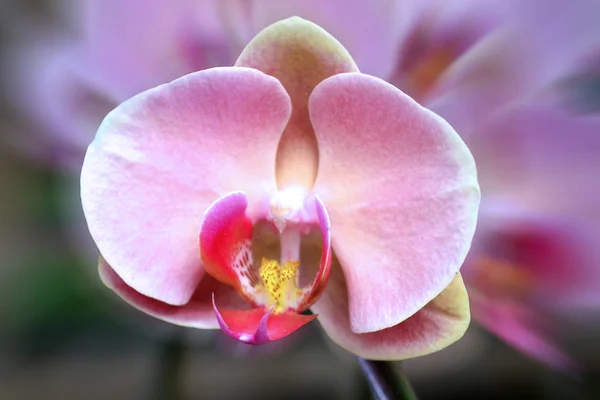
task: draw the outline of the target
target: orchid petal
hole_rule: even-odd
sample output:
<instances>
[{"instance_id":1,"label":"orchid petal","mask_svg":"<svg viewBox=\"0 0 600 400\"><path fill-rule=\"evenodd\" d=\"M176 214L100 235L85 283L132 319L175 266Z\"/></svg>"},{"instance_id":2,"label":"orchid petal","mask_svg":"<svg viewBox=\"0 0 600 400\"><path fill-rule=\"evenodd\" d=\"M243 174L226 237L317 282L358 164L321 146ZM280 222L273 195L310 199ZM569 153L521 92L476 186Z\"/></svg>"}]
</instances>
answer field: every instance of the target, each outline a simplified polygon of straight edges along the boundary
<instances>
[{"instance_id":1,"label":"orchid petal","mask_svg":"<svg viewBox=\"0 0 600 400\"><path fill-rule=\"evenodd\" d=\"M476 134L468 142L477 158L480 174L488 178L482 182L483 190L492 195L500 194L504 197L517 200L516 204L536 210L569 215L580 220L582 216L586 219L599 214L600 210L599 204L596 200L599 192L597 185L592 184L600 170L600 159L597 154L600 150L600 116L584 117L573 115L560 108L541 104L522 104L506 108L480 126Z\"/></svg>"},{"instance_id":2,"label":"orchid petal","mask_svg":"<svg viewBox=\"0 0 600 400\"><path fill-rule=\"evenodd\" d=\"M216 6L212 0L181 1L174 3L168 0L136 0L123 2L119 0L104 0L102 1L86 1L79 13L79 20L84 22L84 34L83 61L86 68L94 72L105 90L121 101L135 94L188 73L218 65L211 58L219 58L228 65L231 61L227 51L225 32L221 30Z\"/></svg>"},{"instance_id":3,"label":"orchid petal","mask_svg":"<svg viewBox=\"0 0 600 400\"><path fill-rule=\"evenodd\" d=\"M434 99L427 106L451 122L464 137L495 111L510 103L535 96L548 97L544 91L557 82L575 72L584 64L597 57L600 29L595 17L600 11L600 3L594 0L584 0L573 2L566 0L554 0L550 8L545 1L535 0L530 2L512 1L506 3L510 24L490 35L475 46L451 67L441 83ZM569 12L564 12L567 6Z\"/></svg>"},{"instance_id":4,"label":"orchid petal","mask_svg":"<svg viewBox=\"0 0 600 400\"><path fill-rule=\"evenodd\" d=\"M399 31L406 25L401 22L407 22L405 17L415 5L410 2L399 2L395 0L378 0L366 2L362 0L334 0L324 1L314 0L310 1L302 0L281 1L275 2L268 0L254 0L252 14L255 24L262 27L295 15L311 21L323 27L345 46L358 64L362 72L380 77L387 76L395 61L394 55L398 46ZM340 18L340 10L343 10L343 18Z\"/></svg>"},{"instance_id":5,"label":"orchid petal","mask_svg":"<svg viewBox=\"0 0 600 400\"><path fill-rule=\"evenodd\" d=\"M509 301L500 301L496 299L486 299L484 294L473 292L472 303L473 317L488 330L496 335L513 347L533 358L538 360L555 368L570 372L578 371L579 367L571 357L553 343L549 336L547 327L543 318L539 316L538 312L524 307L522 303L516 304Z\"/></svg>"},{"instance_id":6,"label":"orchid petal","mask_svg":"<svg viewBox=\"0 0 600 400\"><path fill-rule=\"evenodd\" d=\"M50 32L42 31L35 31L32 38L28 39L25 44L8 50L7 67L10 71L10 82L5 82L14 93L13 100L22 113L35 125L35 129L30 129L23 135L12 135L8 139L15 142L18 147L38 158L56 158L62 162L71 152L76 154L72 163L79 168L81 164L81 157L102 119L117 103L114 99L106 97L104 93L91 86L87 72L77 61L81 56L76 45ZM65 164L70 165L71 159ZM47 161L56 162L51 159Z\"/></svg>"},{"instance_id":7,"label":"orchid petal","mask_svg":"<svg viewBox=\"0 0 600 400\"><path fill-rule=\"evenodd\" d=\"M505 4L501 1L466 0L459 2L449 2L442 0L436 0L421 3L419 13L412 16L408 35L404 38L401 53L395 70L385 79L421 102L428 100L438 81L453 64L476 43L486 36L505 21Z\"/></svg>"},{"instance_id":8,"label":"orchid petal","mask_svg":"<svg viewBox=\"0 0 600 400\"><path fill-rule=\"evenodd\" d=\"M232 306L240 306L244 304L244 300L231 288L218 282L209 276L204 276L196 291L185 305L179 306L174 306L143 295L128 286L106 262L101 256L99 261L98 270L103 283L112 290L120 297L137 309L147 314L167 322L182 326L204 329L215 329L219 328L211 303L211 294L217 292L221 301Z\"/></svg>"},{"instance_id":9,"label":"orchid petal","mask_svg":"<svg viewBox=\"0 0 600 400\"><path fill-rule=\"evenodd\" d=\"M218 309L213 295L213 308L220 326L223 331L229 336L246 343L256 345L278 340L292 333L318 316L314 315L304 315L293 312L287 312L276 314L272 313L273 309L267 311L263 308L254 308L250 310L244 310Z\"/></svg>"},{"instance_id":10,"label":"orchid petal","mask_svg":"<svg viewBox=\"0 0 600 400\"><path fill-rule=\"evenodd\" d=\"M233 190L244 190L251 197L259 197L270 190L274 190L273 163L277 141L291 113L289 98L278 81L258 71L245 68L228 67L200 71L143 93L120 105L107 116L87 152L81 175L81 193L83 206L90 232L103 256L125 283L142 294L173 305L182 305L188 302L203 275L197 240L204 210L217 198Z\"/></svg>"},{"instance_id":11,"label":"orchid petal","mask_svg":"<svg viewBox=\"0 0 600 400\"><path fill-rule=\"evenodd\" d=\"M551 7L546 0L533 0L525 3L518 0L512 0L508 2L513 10L512 16L521 34L540 53L550 57L551 68L558 72L573 66L592 53L597 54L600 34L600 26L597 22L596 16L600 14L600 3L595 0L552 0Z\"/></svg>"},{"instance_id":12,"label":"orchid petal","mask_svg":"<svg viewBox=\"0 0 600 400\"><path fill-rule=\"evenodd\" d=\"M327 289L320 299L311 309L320 315L318 319L325 332L336 344L350 352L364 358L376 360L400 360L412 358L432 353L448 346L461 338L469 325L470 317L468 296L460 275L456 275L448 287L434 299L414 315L394 326L379 331L367 333L355 333L351 326L348 305L348 297L352 295L347 290L343 274L339 264L335 262ZM380 312L380 309L373 309L373 313Z\"/></svg>"},{"instance_id":13,"label":"orchid petal","mask_svg":"<svg viewBox=\"0 0 600 400\"><path fill-rule=\"evenodd\" d=\"M309 102L310 117L319 141L321 158L318 178L314 189L328 206L332 224L332 245L346 275L350 300L350 316L352 331L359 333L371 332L394 326L411 316L440 293L454 278L466 256L474 232L480 195L473 158L455 131L441 118L419 105L392 85L376 78L360 74L340 74L324 81L314 90Z\"/></svg>"},{"instance_id":14,"label":"orchid petal","mask_svg":"<svg viewBox=\"0 0 600 400\"><path fill-rule=\"evenodd\" d=\"M480 210L480 220L471 250L462 268L462 272L467 285L489 296L504 298L520 299L529 303L536 300L544 301L551 292L553 301L545 305L547 309L593 307L598 304L600 297L597 289L600 282L600 271L597 267L598 263L598 253L595 239L598 234L598 225L590 216L579 220L573 216L519 207L512 203L488 197Z\"/></svg>"},{"instance_id":15,"label":"orchid petal","mask_svg":"<svg viewBox=\"0 0 600 400\"><path fill-rule=\"evenodd\" d=\"M516 100L532 95L555 79L554 63L545 55L538 54L540 49L521 39L523 33L510 29L499 29L476 44L447 69L446 73L441 77L435 90L427 100L426 106L445 118L458 130L462 137L468 140L474 129L496 111Z\"/></svg>"},{"instance_id":16,"label":"orchid petal","mask_svg":"<svg viewBox=\"0 0 600 400\"><path fill-rule=\"evenodd\" d=\"M349 54L337 40L321 28L311 22L295 17L275 23L262 31L250 42L237 60L236 65L255 68L279 79L290 95L293 108L292 117L281 138L277 152L276 167L277 184L279 188L292 184L299 184L309 188L313 185L317 172L319 159L317 141L308 114L308 97L317 84L329 76L344 72L359 71Z\"/></svg>"}]
</instances>

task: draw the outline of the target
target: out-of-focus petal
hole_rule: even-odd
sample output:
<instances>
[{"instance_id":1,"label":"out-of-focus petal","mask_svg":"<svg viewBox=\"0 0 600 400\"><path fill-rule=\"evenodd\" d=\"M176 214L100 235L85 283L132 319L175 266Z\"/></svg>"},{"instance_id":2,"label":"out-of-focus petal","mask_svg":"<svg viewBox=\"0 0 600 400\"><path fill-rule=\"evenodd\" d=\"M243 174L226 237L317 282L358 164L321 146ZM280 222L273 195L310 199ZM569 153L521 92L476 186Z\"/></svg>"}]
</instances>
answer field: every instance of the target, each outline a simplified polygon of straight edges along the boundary
<instances>
[{"instance_id":1,"label":"out-of-focus petal","mask_svg":"<svg viewBox=\"0 0 600 400\"><path fill-rule=\"evenodd\" d=\"M600 28L595 17L600 11L600 3L592 0L580 0L572 2L567 0L531 1L526 4L518 0L505 2L508 24L476 45L450 68L428 106L448 120L465 138L483 120L501 107L529 97L538 96L551 85L578 69L580 65L600 49Z\"/></svg>"},{"instance_id":2,"label":"out-of-focus petal","mask_svg":"<svg viewBox=\"0 0 600 400\"><path fill-rule=\"evenodd\" d=\"M600 2L593 0L535 0L524 2L517 0L510 0L508 3L513 11L512 16L523 39L532 44L539 54L549 58L552 65L548 66L556 73L559 74L571 68L576 64L582 61L581 58L599 50L600 42L600 26L597 22L597 15L600 15Z\"/></svg>"},{"instance_id":3,"label":"out-of-focus petal","mask_svg":"<svg viewBox=\"0 0 600 400\"><path fill-rule=\"evenodd\" d=\"M598 233L598 225L591 217L579 218L566 214L569 210L559 213L547 213L537 209L530 209L519 207L512 203L492 198L486 198L482 205L478 226L471 250L463 266L462 271L465 281L469 287L475 288L489 297L506 298L527 303L552 301L545 307L549 310L568 309L586 307L596 307L599 303L600 273L596 240Z\"/></svg>"},{"instance_id":4,"label":"out-of-focus petal","mask_svg":"<svg viewBox=\"0 0 600 400\"><path fill-rule=\"evenodd\" d=\"M321 298L311 309L320 315L318 319L327 335L338 345L352 353L365 358L379 360L401 360L429 354L448 346L461 338L469 325L470 317L468 296L460 274L456 276L445 290L415 314L404 321L392 327L374 332L358 334L352 330L348 310L348 296L353 296L347 290L342 271L338 263L335 262L327 289ZM373 313L380 312L374 308Z\"/></svg>"},{"instance_id":5,"label":"out-of-focus petal","mask_svg":"<svg viewBox=\"0 0 600 400\"><path fill-rule=\"evenodd\" d=\"M308 114L308 98L317 84L330 76L344 72L357 71L357 67L349 54L337 40L317 25L300 18L294 17L274 24L260 32L248 45L237 60L236 65L255 68L279 79L291 97L293 111L288 125L280 140L276 162L277 185L281 188L291 184L301 184L308 188L312 187L317 173L319 158L317 141Z\"/></svg>"},{"instance_id":6,"label":"out-of-focus petal","mask_svg":"<svg viewBox=\"0 0 600 400\"><path fill-rule=\"evenodd\" d=\"M411 316L448 286L458 271L468 251L475 226L480 195L473 158L459 136L444 120L418 104L391 85L376 78L360 74L341 74L326 80L315 89L309 101L310 114L320 145L320 168L315 190L328 207L333 228L332 245L345 273L350 299L350 318L352 330L358 333L371 332L394 326Z\"/></svg>"},{"instance_id":7,"label":"out-of-focus petal","mask_svg":"<svg viewBox=\"0 0 600 400\"><path fill-rule=\"evenodd\" d=\"M486 299L484 293L471 292L473 318L491 332L495 334L510 345L529 356L553 367L570 372L578 371L578 364L562 350L555 346L548 336L549 328L544 321L544 317L539 315L538 312L543 313L544 309L537 312L530 309L522 303L518 304L508 301L500 301L492 298Z\"/></svg>"},{"instance_id":8,"label":"out-of-focus petal","mask_svg":"<svg viewBox=\"0 0 600 400\"><path fill-rule=\"evenodd\" d=\"M556 76L552 70L555 64L529 42L521 39L521 32L510 26L498 30L478 43L454 63L441 78L437 86L426 102L427 107L447 119L458 131L465 140L469 140L474 131L495 112L512 103L533 96L551 83Z\"/></svg>"},{"instance_id":9,"label":"out-of-focus petal","mask_svg":"<svg viewBox=\"0 0 600 400\"><path fill-rule=\"evenodd\" d=\"M27 122L27 131L20 135L12 134L3 139L34 157L49 162L62 161L71 152L78 155L72 166L80 167L83 154L102 118L117 104L116 100L106 97L90 88L88 78L78 62L79 58L79 49L72 40L58 35L50 30L46 31L34 30L23 34L23 42L13 46L7 51L6 60L2 60L7 72L2 78L10 92L10 99Z\"/></svg>"},{"instance_id":10,"label":"out-of-focus petal","mask_svg":"<svg viewBox=\"0 0 600 400\"><path fill-rule=\"evenodd\" d=\"M420 2L419 12L412 17L412 23L407 34L402 40L402 45L395 70L386 79L416 99L421 102L428 102L439 80L454 63L473 46L492 32L505 20L505 5L503 1L475 0L467 0L459 2L450 2L442 0Z\"/></svg>"},{"instance_id":11,"label":"out-of-focus petal","mask_svg":"<svg viewBox=\"0 0 600 400\"><path fill-rule=\"evenodd\" d=\"M415 6L417 2L399 2L395 0L378 0L365 2L361 0L332 0L328 1L312 0L297 0L272 2L268 0L257 0L252 2L252 14L254 22L258 27L264 27L281 19L297 16L307 19L324 28L345 46L357 63L363 73L385 78L393 67L399 34L406 24L407 17ZM342 12L344 17L339 18Z\"/></svg>"},{"instance_id":12,"label":"out-of-focus petal","mask_svg":"<svg viewBox=\"0 0 600 400\"><path fill-rule=\"evenodd\" d=\"M170 83L145 92L122 104L107 116L87 152L81 175L82 203L90 231L101 253L125 283L144 295L175 305L187 303L203 275L197 240L204 212L213 201L224 194L237 189L244 190L250 198L255 198L270 190L274 191L273 164L277 141L290 115L290 100L277 80L258 71L244 68L229 67L211 69L188 75Z\"/></svg>"},{"instance_id":13,"label":"out-of-focus petal","mask_svg":"<svg viewBox=\"0 0 600 400\"><path fill-rule=\"evenodd\" d=\"M597 185L592 184L600 171L600 159L598 155L600 151L600 118L596 116L585 117L570 115L567 111L547 105L527 104L513 106L498 113L480 126L468 142L476 158L480 175L485 178L481 183L483 191L491 195L498 195L523 207L535 210L577 216L597 218L600 211L599 204L596 200L600 192Z\"/></svg>"},{"instance_id":14,"label":"out-of-focus petal","mask_svg":"<svg viewBox=\"0 0 600 400\"><path fill-rule=\"evenodd\" d=\"M210 59L222 57L218 52L228 52L225 32L221 32L216 6L214 0L182 0L174 3L168 0L136 0L123 2L117 0L95 1L88 0L82 8L80 18L83 22L85 45L82 49L82 61L94 74L105 90L122 101L135 94L159 84L165 83L185 74L218 65L216 62L230 62L234 60Z\"/></svg>"},{"instance_id":15,"label":"out-of-focus petal","mask_svg":"<svg viewBox=\"0 0 600 400\"><path fill-rule=\"evenodd\" d=\"M218 309L213 301L213 306L221 329L229 336L246 343L251 344L263 344L271 341L278 340L292 333L318 316L315 315L304 315L291 311L278 314L274 314L264 308L254 308L250 310L246 310Z\"/></svg>"},{"instance_id":16,"label":"out-of-focus petal","mask_svg":"<svg viewBox=\"0 0 600 400\"><path fill-rule=\"evenodd\" d=\"M183 326L204 329L217 329L219 326L213 310L211 299L214 292L219 298L220 303L235 307L244 305L244 301L233 289L220 283L209 276L205 276L188 302L181 306L174 306L143 295L128 286L106 262L103 258L100 258L98 269L101 278L105 285L114 291L117 295L140 311L167 322Z\"/></svg>"}]
</instances>

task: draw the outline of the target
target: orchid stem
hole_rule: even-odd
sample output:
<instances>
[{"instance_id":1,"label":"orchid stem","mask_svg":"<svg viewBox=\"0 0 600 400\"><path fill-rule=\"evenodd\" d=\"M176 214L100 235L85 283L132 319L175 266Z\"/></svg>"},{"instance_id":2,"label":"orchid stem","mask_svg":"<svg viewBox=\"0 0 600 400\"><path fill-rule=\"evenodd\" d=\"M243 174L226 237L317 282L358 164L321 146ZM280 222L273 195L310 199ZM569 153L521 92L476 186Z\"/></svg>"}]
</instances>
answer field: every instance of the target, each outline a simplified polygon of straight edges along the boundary
<instances>
[{"instance_id":1,"label":"orchid stem","mask_svg":"<svg viewBox=\"0 0 600 400\"><path fill-rule=\"evenodd\" d=\"M367 360L359 357L358 360L362 371L368 383L372 393L377 400L418 400L412 388L404 374L391 362Z\"/></svg>"},{"instance_id":2,"label":"orchid stem","mask_svg":"<svg viewBox=\"0 0 600 400\"><path fill-rule=\"evenodd\" d=\"M181 336L181 332L174 332L168 337L158 343L156 350L157 351L154 369L150 386L151 393L145 398L149 398L153 400L178 400L182 398L182 394L180 391L180 377L183 370L185 347L184 342Z\"/></svg>"}]
</instances>

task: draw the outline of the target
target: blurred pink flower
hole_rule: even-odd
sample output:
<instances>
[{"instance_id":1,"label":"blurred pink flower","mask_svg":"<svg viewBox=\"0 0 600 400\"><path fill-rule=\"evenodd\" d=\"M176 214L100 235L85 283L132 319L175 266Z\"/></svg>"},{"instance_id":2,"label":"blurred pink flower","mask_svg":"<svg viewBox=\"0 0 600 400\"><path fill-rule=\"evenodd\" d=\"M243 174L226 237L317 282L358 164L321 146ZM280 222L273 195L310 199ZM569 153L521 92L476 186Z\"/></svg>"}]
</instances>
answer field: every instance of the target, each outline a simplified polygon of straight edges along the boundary
<instances>
[{"instance_id":1,"label":"blurred pink flower","mask_svg":"<svg viewBox=\"0 0 600 400\"><path fill-rule=\"evenodd\" d=\"M184 0L173 3L167 0L84 0L68 8L69 26L58 27L33 21L31 25L18 26L22 39L15 44L7 59L12 98L28 120L30 130L39 134L34 139L30 133L9 138L14 146L43 160L78 169L85 151L104 115L118 104L138 93L191 72L232 62L233 58L214 0Z\"/></svg>"},{"instance_id":2,"label":"blurred pink flower","mask_svg":"<svg viewBox=\"0 0 600 400\"><path fill-rule=\"evenodd\" d=\"M347 51L323 29L298 17L273 23L250 42L233 67L221 67L193 73L133 97L108 114L86 154L81 177L83 207L91 233L102 255L99 268L104 282L128 302L147 313L173 323L200 328L221 328L230 336L255 345L284 337L316 317L299 314L310 306L331 339L354 354L375 359L405 359L437 351L461 337L470 320L467 294L458 271L468 251L475 226L479 195L473 159L459 136L446 122L383 80L360 73Z\"/></svg>"},{"instance_id":3,"label":"blurred pink flower","mask_svg":"<svg viewBox=\"0 0 600 400\"><path fill-rule=\"evenodd\" d=\"M597 246L600 187L591 183L600 170L600 115L578 116L568 110L569 104L564 102L564 83L573 80L587 60L600 53L600 28L591 16L600 13L600 3L584 0L571 3L555 0L551 3L538 1L511 4L489 21L501 22L496 29L476 40L479 30L470 31L472 47L464 55L453 61L434 79L428 81L428 90L422 100L424 104L448 120L460 133L476 158L483 196L477 231L471 252L464 267L465 282L471 295L473 317L506 342L528 355L557 368L572 370L577 368L576 363L556 345L565 316L586 308L598 308L600 296L600 255ZM437 41L442 46L450 40L446 37Z\"/></svg>"},{"instance_id":4,"label":"blurred pink flower","mask_svg":"<svg viewBox=\"0 0 600 400\"><path fill-rule=\"evenodd\" d=\"M590 183L600 170L600 136L600 116L575 116L555 106L531 103L509 107L491 117L469 140L478 163L484 195L478 229L472 250L465 265L465 278L471 297L474 318L512 345L529 355L557 368L577 370L576 363L555 344L561 330L561 317L583 309L596 308L600 305L600 254L596 243L599 232L598 207L599 187Z\"/></svg>"}]
</instances>

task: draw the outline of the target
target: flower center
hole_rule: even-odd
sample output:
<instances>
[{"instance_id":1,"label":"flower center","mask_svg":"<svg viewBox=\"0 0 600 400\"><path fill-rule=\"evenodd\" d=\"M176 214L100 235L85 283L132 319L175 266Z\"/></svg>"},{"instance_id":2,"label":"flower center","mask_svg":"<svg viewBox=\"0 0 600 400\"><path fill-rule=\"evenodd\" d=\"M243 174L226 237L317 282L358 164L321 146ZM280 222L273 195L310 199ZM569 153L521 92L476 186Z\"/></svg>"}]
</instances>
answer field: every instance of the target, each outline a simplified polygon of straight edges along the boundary
<instances>
[{"instance_id":1,"label":"flower center","mask_svg":"<svg viewBox=\"0 0 600 400\"><path fill-rule=\"evenodd\" d=\"M274 313L282 312L288 309L297 309L306 297L306 290L298 287L298 272L300 265L300 250L302 238L310 229L319 224L314 197L309 196L307 190L300 186L291 186L275 193L269 203L269 208L267 212L267 219L273 223L279 233L279 240L281 251L280 261L263 257L258 273L262 281L257 287L266 306L274 306Z\"/></svg>"},{"instance_id":2,"label":"flower center","mask_svg":"<svg viewBox=\"0 0 600 400\"><path fill-rule=\"evenodd\" d=\"M278 192L270 199L268 217L280 232L284 231L289 223L301 224L306 223L311 223L316 221L316 216L313 209L307 206L308 193L304 187L298 186L291 186Z\"/></svg>"},{"instance_id":3,"label":"flower center","mask_svg":"<svg viewBox=\"0 0 600 400\"><path fill-rule=\"evenodd\" d=\"M296 284L296 276L300 265L300 261L290 261L284 262L282 266L276 261L263 258L259 271L259 275L263 281L268 294L270 304L275 306L274 310L275 314L284 311L291 306L297 299L300 293Z\"/></svg>"}]
</instances>

